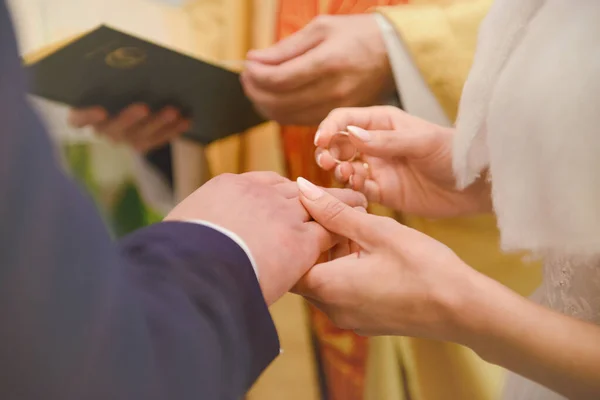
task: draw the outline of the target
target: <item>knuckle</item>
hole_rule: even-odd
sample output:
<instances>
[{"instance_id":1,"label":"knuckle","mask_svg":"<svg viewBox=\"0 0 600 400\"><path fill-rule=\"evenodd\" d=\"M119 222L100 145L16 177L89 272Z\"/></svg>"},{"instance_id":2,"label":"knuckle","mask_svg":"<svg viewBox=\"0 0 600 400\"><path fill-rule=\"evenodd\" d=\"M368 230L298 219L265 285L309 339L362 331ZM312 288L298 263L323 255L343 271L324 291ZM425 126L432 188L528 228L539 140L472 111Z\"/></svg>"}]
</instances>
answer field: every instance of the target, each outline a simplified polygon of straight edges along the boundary
<instances>
[{"instance_id":1,"label":"knuckle","mask_svg":"<svg viewBox=\"0 0 600 400\"><path fill-rule=\"evenodd\" d=\"M324 31L328 29L332 22L333 18L332 16L324 14L315 17L309 24L310 28L313 30L320 31Z\"/></svg>"},{"instance_id":2,"label":"knuckle","mask_svg":"<svg viewBox=\"0 0 600 400\"><path fill-rule=\"evenodd\" d=\"M281 86L285 81L282 75L278 74L276 74L270 73L272 74L261 74L260 79L264 84L270 87L274 87Z\"/></svg>"},{"instance_id":3,"label":"knuckle","mask_svg":"<svg viewBox=\"0 0 600 400\"><path fill-rule=\"evenodd\" d=\"M240 179L238 175L231 173L223 173L213 178L213 181L219 184L227 184L240 183Z\"/></svg>"},{"instance_id":4,"label":"knuckle","mask_svg":"<svg viewBox=\"0 0 600 400\"><path fill-rule=\"evenodd\" d=\"M327 119L329 119L333 121L334 122L344 122L347 116L350 112L350 108L344 107L339 107L341 108L336 108L331 111L328 115Z\"/></svg>"},{"instance_id":5,"label":"knuckle","mask_svg":"<svg viewBox=\"0 0 600 400\"><path fill-rule=\"evenodd\" d=\"M326 220L332 221L338 217L344 212L347 206L338 200L331 200L325 204L323 213Z\"/></svg>"}]
</instances>

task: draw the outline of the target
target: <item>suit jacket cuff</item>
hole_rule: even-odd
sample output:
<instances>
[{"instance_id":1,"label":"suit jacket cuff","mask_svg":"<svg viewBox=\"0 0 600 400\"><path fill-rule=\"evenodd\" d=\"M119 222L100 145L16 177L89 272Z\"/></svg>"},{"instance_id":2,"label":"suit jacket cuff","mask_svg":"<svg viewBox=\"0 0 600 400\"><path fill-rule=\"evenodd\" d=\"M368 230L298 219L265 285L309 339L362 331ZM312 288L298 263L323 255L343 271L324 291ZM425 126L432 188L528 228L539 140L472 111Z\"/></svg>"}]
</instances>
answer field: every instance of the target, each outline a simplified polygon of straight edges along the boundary
<instances>
[{"instance_id":1,"label":"suit jacket cuff","mask_svg":"<svg viewBox=\"0 0 600 400\"><path fill-rule=\"evenodd\" d=\"M215 282L221 295L220 301L225 302L236 324L242 341L239 345L240 357L235 360L224 360L242 365L249 361L244 378L248 387L273 360L280 352L279 342L276 330L263 296L250 259L243 248L233 239L219 230L200 224L184 222L162 222L143 229L130 238L143 245L155 243L154 247L168 249L171 257L186 260L176 264L187 266L182 269L176 268L183 289L193 299L199 288L193 287L193 275ZM157 249L157 257L164 257Z\"/></svg>"}]
</instances>

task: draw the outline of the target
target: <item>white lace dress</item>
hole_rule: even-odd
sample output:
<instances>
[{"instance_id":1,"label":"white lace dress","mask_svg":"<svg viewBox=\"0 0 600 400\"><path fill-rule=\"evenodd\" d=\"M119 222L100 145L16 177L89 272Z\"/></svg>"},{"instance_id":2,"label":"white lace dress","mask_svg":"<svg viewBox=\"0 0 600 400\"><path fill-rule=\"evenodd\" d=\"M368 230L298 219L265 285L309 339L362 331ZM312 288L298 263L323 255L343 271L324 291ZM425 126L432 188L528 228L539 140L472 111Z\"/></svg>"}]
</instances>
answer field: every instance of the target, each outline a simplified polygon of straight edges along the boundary
<instances>
[{"instance_id":1,"label":"white lace dress","mask_svg":"<svg viewBox=\"0 0 600 400\"><path fill-rule=\"evenodd\" d=\"M545 266L543 283L533 297L543 305L573 317L600 324L600 0L567 1L561 0L497 0L480 29L477 52L461 101L454 151L454 168L460 187L467 187L487 169L492 180L492 192L503 248L507 251L527 251L543 255ZM508 400L556 400L564 398L522 377L510 375L503 397Z\"/></svg>"},{"instance_id":2,"label":"white lace dress","mask_svg":"<svg viewBox=\"0 0 600 400\"><path fill-rule=\"evenodd\" d=\"M562 313L600 325L600 257L580 258L566 258L558 256L549 256L544 266L544 282L532 298L546 306ZM508 378L504 395L505 400L561 400L565 398L535 383L511 373Z\"/></svg>"}]
</instances>

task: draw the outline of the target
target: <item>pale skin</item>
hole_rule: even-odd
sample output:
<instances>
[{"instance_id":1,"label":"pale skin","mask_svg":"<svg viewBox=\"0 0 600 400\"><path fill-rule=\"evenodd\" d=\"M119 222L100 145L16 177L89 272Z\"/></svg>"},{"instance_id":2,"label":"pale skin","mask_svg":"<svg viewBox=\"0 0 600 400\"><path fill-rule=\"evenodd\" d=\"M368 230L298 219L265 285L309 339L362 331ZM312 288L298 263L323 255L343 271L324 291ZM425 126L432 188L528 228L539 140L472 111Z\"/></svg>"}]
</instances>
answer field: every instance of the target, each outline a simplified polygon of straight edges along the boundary
<instances>
[{"instance_id":1,"label":"pale skin","mask_svg":"<svg viewBox=\"0 0 600 400\"><path fill-rule=\"evenodd\" d=\"M236 234L246 243L256 263L260 285L266 302L269 306L286 293L317 261L320 255L335 246L344 246L346 239L333 234L311 219L309 214L300 202L300 192L296 183L273 172L250 172L240 175L224 174L210 180L176 206L164 220L169 221L189 221L200 220L210 222ZM360 193L346 189L325 189L333 196L359 212L364 212L368 200Z\"/></svg>"},{"instance_id":2,"label":"pale skin","mask_svg":"<svg viewBox=\"0 0 600 400\"><path fill-rule=\"evenodd\" d=\"M391 219L355 212L302 178L298 183L303 194L301 201L314 219L330 231L347 237L362 249L359 253L349 254L316 266L307 273L295 289L324 311L339 325L365 335L408 335L456 342L471 348L486 360L504 367L539 383L571 399L596 399L600 397L600 327L558 313L531 302L468 266L444 245ZM364 192L369 199L380 201L400 211L418 212L423 215L466 215L490 210L489 186L483 179L463 193L453 190L451 159L451 130L433 125L388 107L337 110L321 124L317 139L319 162L327 169L335 168L326 147L336 131L354 126L353 141L370 164L367 172L349 163L338 166L340 181L347 183L352 175L353 187Z\"/></svg>"},{"instance_id":3,"label":"pale skin","mask_svg":"<svg viewBox=\"0 0 600 400\"><path fill-rule=\"evenodd\" d=\"M189 221L200 220L210 222L237 234L246 244L255 260L261 287L266 303L270 305L287 292L317 260L321 254L336 246L344 245L344 239L331 233L312 220L299 199L300 193L296 183L273 172L254 172L239 175L224 174L212 179L185 199L174 208L165 219L169 221ZM361 193L345 189L327 189L328 192L349 206L363 211L367 201Z\"/></svg>"},{"instance_id":4,"label":"pale skin","mask_svg":"<svg viewBox=\"0 0 600 400\"><path fill-rule=\"evenodd\" d=\"M249 52L245 69L241 76L245 92L259 110L267 117L283 124L294 125L317 125L332 110L339 107L366 106L386 103L396 90L384 42L377 22L373 14L322 16L314 19L302 29L268 48Z\"/></svg>"}]
</instances>

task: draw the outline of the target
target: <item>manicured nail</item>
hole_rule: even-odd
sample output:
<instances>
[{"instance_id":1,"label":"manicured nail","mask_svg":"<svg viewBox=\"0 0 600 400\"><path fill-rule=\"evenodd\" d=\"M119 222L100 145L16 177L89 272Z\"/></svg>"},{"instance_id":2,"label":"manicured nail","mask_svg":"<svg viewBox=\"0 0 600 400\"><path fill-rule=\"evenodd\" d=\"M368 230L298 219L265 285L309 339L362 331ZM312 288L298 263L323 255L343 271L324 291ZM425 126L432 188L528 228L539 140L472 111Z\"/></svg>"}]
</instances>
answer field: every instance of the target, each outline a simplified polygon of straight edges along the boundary
<instances>
[{"instance_id":1,"label":"manicured nail","mask_svg":"<svg viewBox=\"0 0 600 400\"><path fill-rule=\"evenodd\" d=\"M361 128L354 126L347 126L347 131L353 135L355 137L364 142L368 142L371 138L369 132Z\"/></svg>"},{"instance_id":2,"label":"manicured nail","mask_svg":"<svg viewBox=\"0 0 600 400\"><path fill-rule=\"evenodd\" d=\"M317 146L318 146L318 141L321 133L320 130L317 130L317 131L314 138L314 145Z\"/></svg>"},{"instance_id":3,"label":"manicured nail","mask_svg":"<svg viewBox=\"0 0 600 400\"><path fill-rule=\"evenodd\" d=\"M322 152L317 152L315 158L317 165L321 168L323 168L321 162Z\"/></svg>"},{"instance_id":4,"label":"manicured nail","mask_svg":"<svg viewBox=\"0 0 600 400\"><path fill-rule=\"evenodd\" d=\"M341 165L339 165L335 168L334 173L335 179L341 182L343 179L341 169Z\"/></svg>"},{"instance_id":5,"label":"manicured nail","mask_svg":"<svg viewBox=\"0 0 600 400\"><path fill-rule=\"evenodd\" d=\"M324 195L324 191L309 181L301 177L300 176L297 180L298 186L303 195L310 200L315 201Z\"/></svg>"}]
</instances>

